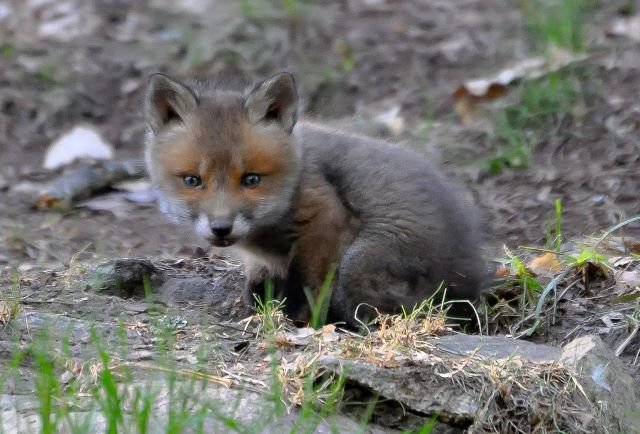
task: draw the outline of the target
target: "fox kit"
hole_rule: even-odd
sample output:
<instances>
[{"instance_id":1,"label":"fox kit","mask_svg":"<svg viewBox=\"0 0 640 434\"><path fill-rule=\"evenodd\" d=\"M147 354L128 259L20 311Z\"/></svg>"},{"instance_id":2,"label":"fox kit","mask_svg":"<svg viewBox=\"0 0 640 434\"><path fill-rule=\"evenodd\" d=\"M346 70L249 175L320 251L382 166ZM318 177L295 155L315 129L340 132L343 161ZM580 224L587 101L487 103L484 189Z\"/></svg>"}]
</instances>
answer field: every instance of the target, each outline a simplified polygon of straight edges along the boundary
<instances>
[{"instance_id":1,"label":"fox kit","mask_svg":"<svg viewBox=\"0 0 640 434\"><path fill-rule=\"evenodd\" d=\"M160 209L178 224L189 226L215 247L234 251L244 262L247 279L244 299L251 306L255 292L263 295L265 282L272 281L277 295L286 298L285 313L296 319L308 319L308 306L304 289L319 290L328 273L335 267L329 318L355 325L357 306L368 306L358 310L359 317L376 312L396 312L403 307L410 309L435 293L443 283L449 299L476 299L484 276L484 267L479 255L479 236L473 211L464 205L436 169L417 153L376 140L340 133L308 122L297 122L297 92L294 78L286 72L255 84L239 79L183 83L160 73L151 76L146 99L148 127L146 160L151 179L159 193Z\"/></svg>"}]
</instances>

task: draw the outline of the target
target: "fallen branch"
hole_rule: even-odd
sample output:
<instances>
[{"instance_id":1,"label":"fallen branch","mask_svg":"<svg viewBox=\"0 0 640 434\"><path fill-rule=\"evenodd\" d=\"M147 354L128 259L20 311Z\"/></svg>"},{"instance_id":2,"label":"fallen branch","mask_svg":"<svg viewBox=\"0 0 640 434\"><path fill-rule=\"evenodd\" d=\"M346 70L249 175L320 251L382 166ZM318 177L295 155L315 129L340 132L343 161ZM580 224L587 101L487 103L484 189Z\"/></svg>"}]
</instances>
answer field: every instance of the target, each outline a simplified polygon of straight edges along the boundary
<instances>
[{"instance_id":1,"label":"fallen branch","mask_svg":"<svg viewBox=\"0 0 640 434\"><path fill-rule=\"evenodd\" d=\"M108 160L75 169L61 175L50 183L43 192L38 195L36 206L40 211L54 208L63 209L70 208L73 203L91 196L96 193L106 189L116 183L127 180L141 178L147 175L143 160L134 160L116 161Z\"/></svg>"}]
</instances>

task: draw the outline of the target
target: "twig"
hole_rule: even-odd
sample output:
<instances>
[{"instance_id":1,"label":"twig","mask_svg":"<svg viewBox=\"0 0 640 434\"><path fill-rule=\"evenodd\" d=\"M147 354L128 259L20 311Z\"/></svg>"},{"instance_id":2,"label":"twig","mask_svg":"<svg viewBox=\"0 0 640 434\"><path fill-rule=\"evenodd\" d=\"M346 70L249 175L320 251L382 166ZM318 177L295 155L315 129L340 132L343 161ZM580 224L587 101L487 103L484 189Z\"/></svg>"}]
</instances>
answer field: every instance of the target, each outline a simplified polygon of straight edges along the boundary
<instances>
[{"instance_id":1,"label":"twig","mask_svg":"<svg viewBox=\"0 0 640 434\"><path fill-rule=\"evenodd\" d=\"M627 338L619 345L615 352L616 357L619 357L632 340L633 340L640 329L640 323L636 323L635 327L634 328Z\"/></svg>"},{"instance_id":2,"label":"twig","mask_svg":"<svg viewBox=\"0 0 640 434\"><path fill-rule=\"evenodd\" d=\"M43 192L39 194L36 203L37 209L44 210L54 208L69 208L73 202L89 197L97 192L105 189L120 181L145 177L146 173L144 162L140 160L127 160L123 161L103 161L90 166L84 166L61 175L50 183Z\"/></svg>"}]
</instances>

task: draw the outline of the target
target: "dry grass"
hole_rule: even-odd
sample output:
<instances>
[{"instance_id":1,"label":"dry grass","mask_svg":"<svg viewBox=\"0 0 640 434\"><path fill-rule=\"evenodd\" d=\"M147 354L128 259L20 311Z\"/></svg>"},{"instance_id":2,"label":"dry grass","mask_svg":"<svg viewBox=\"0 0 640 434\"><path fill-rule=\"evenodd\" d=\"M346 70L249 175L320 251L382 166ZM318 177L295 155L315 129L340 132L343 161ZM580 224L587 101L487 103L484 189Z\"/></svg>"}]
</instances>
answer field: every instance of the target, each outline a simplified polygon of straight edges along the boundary
<instances>
[{"instance_id":1,"label":"dry grass","mask_svg":"<svg viewBox=\"0 0 640 434\"><path fill-rule=\"evenodd\" d=\"M3 329L9 324L11 320L17 316L20 310L21 288L22 283L20 274L17 272L12 273L10 281L5 288L0 290L0 325Z\"/></svg>"},{"instance_id":2,"label":"dry grass","mask_svg":"<svg viewBox=\"0 0 640 434\"><path fill-rule=\"evenodd\" d=\"M303 406L310 402L320 406L332 401L340 392L334 385L345 380L339 374L326 372L318 367L324 357L365 362L387 370L403 366L431 366L435 376L452 387L466 391L472 400L480 404L472 426L473 432L489 433L566 432L593 432L596 428L596 410L583 393L578 380L569 368L557 362L533 363L518 357L495 359L475 354L465 357L436 355L434 338L451 332L444 314L435 310L426 313L403 315L380 315L376 329L365 335L338 330L332 326L325 326L322 330L304 329L289 332L285 326L271 342L276 342L280 350L289 350L286 357L282 354L278 369L280 383L289 406Z\"/></svg>"}]
</instances>

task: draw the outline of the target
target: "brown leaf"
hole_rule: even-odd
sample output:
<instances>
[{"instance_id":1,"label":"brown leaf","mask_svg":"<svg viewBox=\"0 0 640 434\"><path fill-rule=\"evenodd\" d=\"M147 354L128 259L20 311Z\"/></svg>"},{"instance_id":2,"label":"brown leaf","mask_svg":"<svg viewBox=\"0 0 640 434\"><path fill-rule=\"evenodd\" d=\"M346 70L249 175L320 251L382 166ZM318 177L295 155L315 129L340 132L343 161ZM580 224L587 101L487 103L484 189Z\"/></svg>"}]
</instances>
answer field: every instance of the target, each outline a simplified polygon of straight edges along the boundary
<instances>
[{"instance_id":1,"label":"brown leaf","mask_svg":"<svg viewBox=\"0 0 640 434\"><path fill-rule=\"evenodd\" d=\"M504 265L499 265L501 266L497 267L495 274L495 277L499 277L498 278L502 277L506 277L510 275L510 271L509 268Z\"/></svg>"},{"instance_id":2,"label":"brown leaf","mask_svg":"<svg viewBox=\"0 0 640 434\"><path fill-rule=\"evenodd\" d=\"M478 102L494 100L506 94L510 86L522 80L534 80L561 69L573 63L587 59L588 55L575 53L560 49L555 49L550 56L528 58L514 64L489 77L469 80L464 82L458 86L453 95L456 102L456 112L463 123L469 123L473 114L475 106Z\"/></svg>"},{"instance_id":3,"label":"brown leaf","mask_svg":"<svg viewBox=\"0 0 640 434\"><path fill-rule=\"evenodd\" d=\"M561 264L558 259L556 253L548 252L543 255L537 257L530 261L527 267L530 270L535 274L539 276L552 276L558 273L561 268Z\"/></svg>"}]
</instances>

